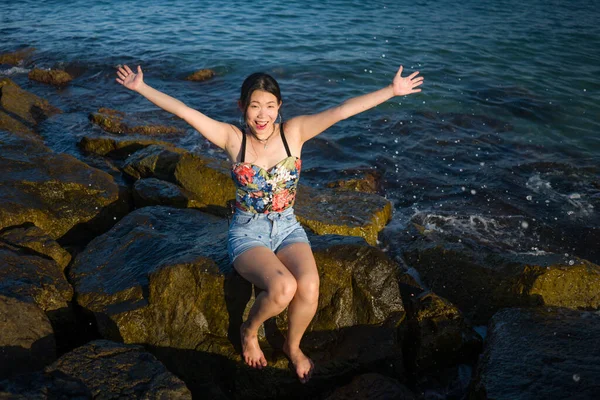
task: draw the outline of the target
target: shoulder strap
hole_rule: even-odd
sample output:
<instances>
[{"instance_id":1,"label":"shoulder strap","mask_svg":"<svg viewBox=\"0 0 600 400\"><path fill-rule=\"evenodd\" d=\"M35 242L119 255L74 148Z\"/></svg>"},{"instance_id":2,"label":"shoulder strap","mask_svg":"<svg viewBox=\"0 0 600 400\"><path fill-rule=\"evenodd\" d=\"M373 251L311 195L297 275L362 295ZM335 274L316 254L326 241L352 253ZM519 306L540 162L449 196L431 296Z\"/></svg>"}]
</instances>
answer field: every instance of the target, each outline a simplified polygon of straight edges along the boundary
<instances>
[{"instance_id":1,"label":"shoulder strap","mask_svg":"<svg viewBox=\"0 0 600 400\"><path fill-rule=\"evenodd\" d=\"M283 128L283 121L280 125L280 129L282 141L284 145L288 157L290 157L292 156L288 145L286 140Z\"/></svg>"},{"instance_id":2,"label":"shoulder strap","mask_svg":"<svg viewBox=\"0 0 600 400\"><path fill-rule=\"evenodd\" d=\"M241 128L242 136L241 153L240 162L243 163L245 162L245 158L246 142L246 134L244 130L242 129Z\"/></svg>"}]
</instances>

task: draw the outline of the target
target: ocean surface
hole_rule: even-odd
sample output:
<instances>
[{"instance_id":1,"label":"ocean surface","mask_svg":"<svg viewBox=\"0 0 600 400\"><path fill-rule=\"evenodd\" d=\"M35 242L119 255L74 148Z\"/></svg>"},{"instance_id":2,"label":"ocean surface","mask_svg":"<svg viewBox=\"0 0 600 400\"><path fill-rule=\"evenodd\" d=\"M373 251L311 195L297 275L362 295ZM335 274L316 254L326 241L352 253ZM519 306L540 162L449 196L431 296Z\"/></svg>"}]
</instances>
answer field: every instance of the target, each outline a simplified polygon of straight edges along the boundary
<instances>
[{"instance_id":1,"label":"ocean surface","mask_svg":"<svg viewBox=\"0 0 600 400\"><path fill-rule=\"evenodd\" d=\"M26 47L37 48L30 61L17 67L1 66L0 76L9 76L25 89L48 99L66 112L43 123L41 132L51 149L81 157L76 145L80 137L102 133L88 122L88 114L104 106L176 124L180 123L144 99L114 83L117 64L142 65L148 83L217 119L235 123L240 120L236 104L242 80L253 71L272 73L282 87L284 118L323 110L344 100L388 85L401 64L407 73L418 71L426 78L422 93L393 99L376 108L337 124L304 146L302 182L317 186L342 177L344 171L375 169L382 175L383 192L396 208L382 247L394 247L411 221L437 231L471 239L492 249L527 255L550 253L595 257L585 250L595 244L588 234L600 226L600 10L594 0L558 1L548 0L448 1L285 1L272 2L172 0L34 1L0 1L0 54ZM27 80L27 72L32 68L66 68L77 78L63 90ZM225 157L192 129L175 143L194 152ZM203 67L215 69L217 77L205 83L184 81L188 74Z\"/></svg>"}]
</instances>

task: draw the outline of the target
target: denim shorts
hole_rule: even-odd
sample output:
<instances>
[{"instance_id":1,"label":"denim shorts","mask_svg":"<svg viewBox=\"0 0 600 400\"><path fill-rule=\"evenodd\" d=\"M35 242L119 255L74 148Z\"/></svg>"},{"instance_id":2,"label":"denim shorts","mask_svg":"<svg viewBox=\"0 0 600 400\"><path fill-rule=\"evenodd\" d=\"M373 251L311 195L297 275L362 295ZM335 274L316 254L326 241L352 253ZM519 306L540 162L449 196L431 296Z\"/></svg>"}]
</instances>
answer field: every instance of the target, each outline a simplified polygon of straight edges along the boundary
<instances>
[{"instance_id":1,"label":"denim shorts","mask_svg":"<svg viewBox=\"0 0 600 400\"><path fill-rule=\"evenodd\" d=\"M229 227L228 236L228 246L227 244L229 258L232 264L239 255L252 248L262 246L270 249L275 253L288 245L295 243L310 243L304 230L295 217L293 207L291 207L281 212L272 212L264 214L248 212L236 209L233 216L233 220Z\"/></svg>"}]
</instances>

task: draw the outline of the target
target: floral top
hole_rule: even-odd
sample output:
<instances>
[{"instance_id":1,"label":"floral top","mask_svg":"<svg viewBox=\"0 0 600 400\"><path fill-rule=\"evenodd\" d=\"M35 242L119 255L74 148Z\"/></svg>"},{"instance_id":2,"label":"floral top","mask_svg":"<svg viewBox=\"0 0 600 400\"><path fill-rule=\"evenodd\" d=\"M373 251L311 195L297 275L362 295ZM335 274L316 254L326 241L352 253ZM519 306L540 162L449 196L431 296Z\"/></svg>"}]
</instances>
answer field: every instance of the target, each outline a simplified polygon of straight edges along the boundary
<instances>
[{"instance_id":1,"label":"floral top","mask_svg":"<svg viewBox=\"0 0 600 400\"><path fill-rule=\"evenodd\" d=\"M288 156L268 170L250 163L240 162L232 164L232 178L237 188L236 193L236 207L244 211L258 213L280 212L292 206L294 202L301 168L301 161L298 157Z\"/></svg>"}]
</instances>

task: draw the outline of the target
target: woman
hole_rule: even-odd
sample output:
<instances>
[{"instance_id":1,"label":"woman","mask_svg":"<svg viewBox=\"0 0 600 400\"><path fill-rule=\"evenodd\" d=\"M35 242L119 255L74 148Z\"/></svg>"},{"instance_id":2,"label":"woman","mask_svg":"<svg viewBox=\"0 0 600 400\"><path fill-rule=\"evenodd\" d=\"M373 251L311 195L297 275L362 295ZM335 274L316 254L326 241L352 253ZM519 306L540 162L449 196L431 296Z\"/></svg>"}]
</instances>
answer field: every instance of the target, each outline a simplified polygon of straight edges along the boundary
<instances>
[{"instance_id":1,"label":"woman","mask_svg":"<svg viewBox=\"0 0 600 400\"><path fill-rule=\"evenodd\" d=\"M382 103L395 96L417 93L424 79L415 72L407 77L400 76L404 68L400 67L391 84L377 91L349 99L341 104L316 114L295 117L283 123L279 112L282 102L279 86L271 76L263 73L252 74L243 83L238 105L243 115L244 126L240 127L217 121L144 83L141 67L135 73L126 65L118 68L116 81L129 89L137 92L161 108L182 118L213 144L225 150L232 162L232 176L237 187L234 219L229 229L228 251L235 270L254 285L263 290L257 297L247 319L240 328L244 361L252 367L260 369L266 366L267 362L259 346L257 335L260 325L266 320L279 314L288 306L288 334L283 349L292 363L301 382L307 382L314 368L313 362L300 350L300 340L317 310L319 287L319 275L306 234L293 215L293 205L301 166L300 155L304 143L338 122Z\"/></svg>"}]
</instances>

